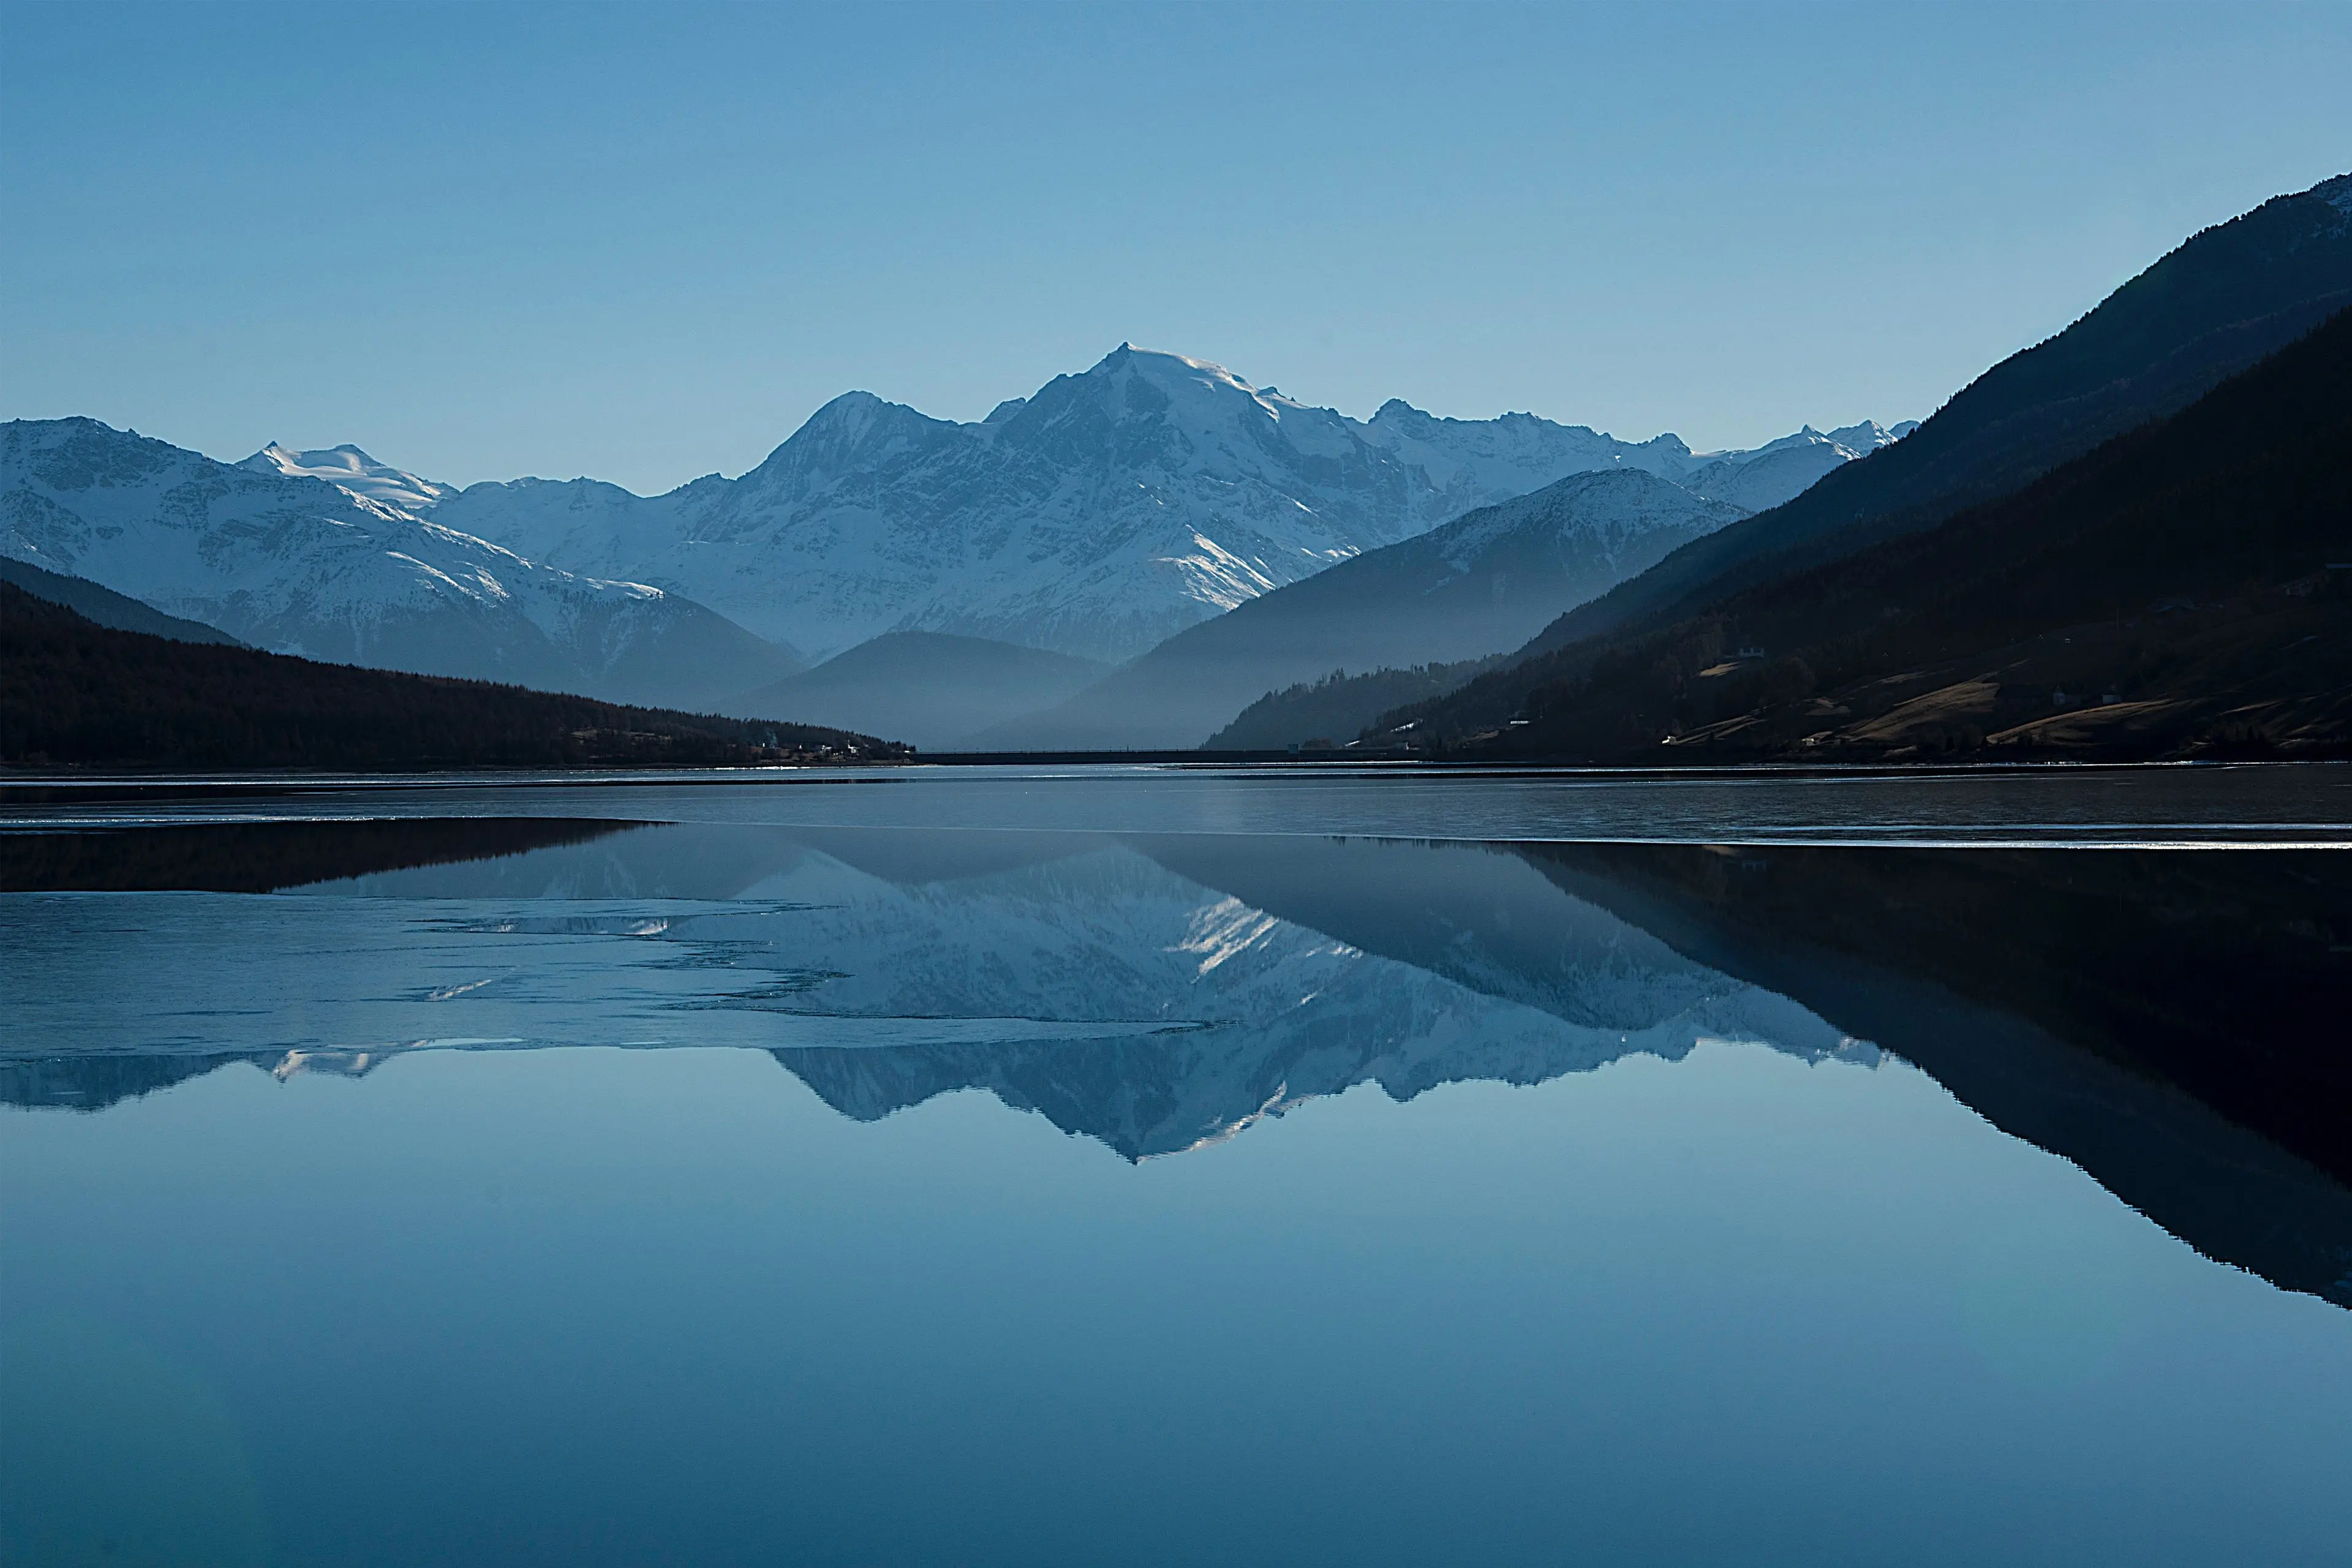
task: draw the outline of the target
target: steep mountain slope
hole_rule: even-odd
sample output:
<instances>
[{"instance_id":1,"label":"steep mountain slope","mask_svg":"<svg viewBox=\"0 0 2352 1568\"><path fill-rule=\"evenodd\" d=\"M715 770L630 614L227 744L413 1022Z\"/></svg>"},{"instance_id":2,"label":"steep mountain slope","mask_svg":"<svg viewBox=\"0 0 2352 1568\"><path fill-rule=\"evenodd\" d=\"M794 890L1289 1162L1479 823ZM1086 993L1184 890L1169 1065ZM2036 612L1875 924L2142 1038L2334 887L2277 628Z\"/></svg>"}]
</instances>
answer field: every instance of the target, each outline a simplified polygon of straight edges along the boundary
<instances>
[{"instance_id":1,"label":"steep mountain slope","mask_svg":"<svg viewBox=\"0 0 2352 1568\"><path fill-rule=\"evenodd\" d=\"M1677 480L1731 454L1698 458L1671 435L1636 445L1520 414L1486 422L1437 419L1393 401L1365 423L1251 385L1216 364L1123 345L1085 374L1062 376L976 424L951 424L859 392L834 400L752 471L733 481L712 476L656 499L585 480L475 486L437 505L438 520L568 570L661 584L712 605L754 630L821 651L848 647L890 630L928 630L991 638L1107 660L1130 658L1172 634L1354 554L1403 540L1467 511L1582 471L1632 468ZM1815 476L1800 463L1743 472L1741 483L1770 498Z\"/></svg>"},{"instance_id":2,"label":"steep mountain slope","mask_svg":"<svg viewBox=\"0 0 2352 1568\"><path fill-rule=\"evenodd\" d=\"M1706 614L1616 644L1598 660L1573 646L1477 680L1420 714L1421 731L1498 754L1540 753L1598 761L1708 761L1790 755L1853 760L1958 754L2145 757L2262 752L2325 756L2352 752L2352 310L2168 419L2116 439L2013 494L1912 534L1729 597ZM1771 660L1730 658L1738 646L1765 649ZM1525 721L1494 732L1514 712Z\"/></svg>"},{"instance_id":3,"label":"steep mountain slope","mask_svg":"<svg viewBox=\"0 0 2352 1568\"><path fill-rule=\"evenodd\" d=\"M1180 634L1050 712L1013 722L974 738L981 749L1038 750L1197 746L1266 692L1339 668L1371 669L1481 657L1513 647L1560 613L1648 565L1679 544L1735 521L1743 514L1643 471L1620 469L1571 476L1530 495L1478 510L1414 538L1356 557Z\"/></svg>"},{"instance_id":4,"label":"steep mountain slope","mask_svg":"<svg viewBox=\"0 0 2352 1568\"><path fill-rule=\"evenodd\" d=\"M1109 672L1103 663L990 640L934 633L890 633L860 645L815 668L720 704L725 710L747 715L783 715L803 722L859 728L930 750L946 749L977 730L1054 705Z\"/></svg>"},{"instance_id":5,"label":"steep mountain slope","mask_svg":"<svg viewBox=\"0 0 2352 1568\"><path fill-rule=\"evenodd\" d=\"M2002 493L2130 428L2183 408L2218 384L2305 333L2352 300L2352 174L2285 196L2189 238L2053 338L2006 359L1966 387L1901 443L1830 474L1793 500L1674 553L1655 568L1567 616L1529 647L1530 653L1681 617L1748 586L1905 531L1930 526L1969 505Z\"/></svg>"},{"instance_id":6,"label":"steep mountain slope","mask_svg":"<svg viewBox=\"0 0 2352 1568\"><path fill-rule=\"evenodd\" d=\"M203 646L99 626L68 608L0 583L0 764L399 769L449 766L646 763L671 765L820 760L848 761L900 754L901 749L866 737L805 726L693 716L496 685L326 664L236 647Z\"/></svg>"},{"instance_id":7,"label":"steep mountain slope","mask_svg":"<svg viewBox=\"0 0 2352 1568\"><path fill-rule=\"evenodd\" d=\"M314 478L232 466L86 419L12 422L0 429L0 554L95 581L169 612L215 626L255 646L339 662L515 682L625 700L703 703L772 679L795 666L793 658L699 605L641 584L588 579L537 565L484 541Z\"/></svg>"},{"instance_id":8,"label":"steep mountain slope","mask_svg":"<svg viewBox=\"0 0 2352 1568\"><path fill-rule=\"evenodd\" d=\"M143 603L84 579L51 572L0 554L0 580L38 599L65 606L96 625L120 630L139 632L181 642L241 647L237 639L202 623L166 615Z\"/></svg>"}]
</instances>

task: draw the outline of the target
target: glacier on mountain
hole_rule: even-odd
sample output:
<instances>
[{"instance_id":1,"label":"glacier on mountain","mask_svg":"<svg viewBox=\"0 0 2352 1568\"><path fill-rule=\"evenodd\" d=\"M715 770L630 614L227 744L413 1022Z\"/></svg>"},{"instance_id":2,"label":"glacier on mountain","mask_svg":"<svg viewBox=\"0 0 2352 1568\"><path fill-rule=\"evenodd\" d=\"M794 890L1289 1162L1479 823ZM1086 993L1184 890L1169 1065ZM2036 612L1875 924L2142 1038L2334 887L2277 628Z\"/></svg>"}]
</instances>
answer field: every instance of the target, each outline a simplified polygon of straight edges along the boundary
<instances>
[{"instance_id":1,"label":"glacier on mountain","mask_svg":"<svg viewBox=\"0 0 2352 1568\"><path fill-rule=\"evenodd\" d=\"M89 419L12 422L0 428L0 554L94 582L173 614L216 626L258 647L336 662L493 679L631 701L705 702L789 671L798 661L701 606L643 584L590 578L536 564L504 548L270 458L232 466ZM377 466L350 447L354 478Z\"/></svg>"},{"instance_id":2,"label":"glacier on mountain","mask_svg":"<svg viewBox=\"0 0 2352 1568\"><path fill-rule=\"evenodd\" d=\"M431 507L459 493L457 487L437 484L376 461L358 447L347 444L326 449L290 451L273 441L238 465L253 471L326 480L357 497L414 512Z\"/></svg>"}]
</instances>

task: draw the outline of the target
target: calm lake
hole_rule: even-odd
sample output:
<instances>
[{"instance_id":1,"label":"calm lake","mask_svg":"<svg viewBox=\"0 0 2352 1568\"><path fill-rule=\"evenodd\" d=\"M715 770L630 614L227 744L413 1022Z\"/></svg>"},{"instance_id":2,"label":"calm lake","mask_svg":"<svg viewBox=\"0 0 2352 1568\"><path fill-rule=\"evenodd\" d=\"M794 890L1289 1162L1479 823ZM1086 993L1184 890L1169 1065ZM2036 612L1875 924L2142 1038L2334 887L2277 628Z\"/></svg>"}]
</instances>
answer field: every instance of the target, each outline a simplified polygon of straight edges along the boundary
<instances>
[{"instance_id":1,"label":"calm lake","mask_svg":"<svg viewBox=\"0 0 2352 1568\"><path fill-rule=\"evenodd\" d=\"M1129 768L538 779L147 782L0 786L0 1552L26 1564L2343 1563L2352 1508L2352 766L2257 766L1833 777Z\"/></svg>"}]
</instances>

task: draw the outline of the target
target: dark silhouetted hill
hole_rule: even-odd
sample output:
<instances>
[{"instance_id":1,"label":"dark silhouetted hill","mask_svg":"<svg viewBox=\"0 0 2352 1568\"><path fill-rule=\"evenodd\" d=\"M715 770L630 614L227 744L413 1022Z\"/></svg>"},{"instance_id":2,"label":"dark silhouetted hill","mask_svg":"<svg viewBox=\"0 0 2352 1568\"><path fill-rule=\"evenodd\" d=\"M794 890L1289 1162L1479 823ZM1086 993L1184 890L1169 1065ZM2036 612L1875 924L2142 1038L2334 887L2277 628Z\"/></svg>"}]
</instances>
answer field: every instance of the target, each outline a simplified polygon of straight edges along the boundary
<instances>
[{"instance_id":1,"label":"dark silhouetted hill","mask_svg":"<svg viewBox=\"0 0 2352 1568\"><path fill-rule=\"evenodd\" d=\"M1736 761L1779 757L1871 761L1951 757L2333 756L2352 753L2352 312L2347 312L2171 418L2116 439L2011 495L1977 507L1940 525L1756 588L1648 635L1564 648L1476 681L1417 714L1433 738L1476 752L1620 763Z\"/></svg>"},{"instance_id":2,"label":"dark silhouetted hill","mask_svg":"<svg viewBox=\"0 0 2352 1568\"><path fill-rule=\"evenodd\" d=\"M903 755L905 747L835 730L628 707L488 683L328 665L239 647L193 645L100 626L70 609L0 583L0 764L40 766L404 769L463 766L694 765L803 760L858 760Z\"/></svg>"},{"instance_id":3,"label":"dark silhouetted hill","mask_svg":"<svg viewBox=\"0 0 2352 1568\"><path fill-rule=\"evenodd\" d=\"M2124 432L2176 412L2352 303L2352 174L2285 196L2197 235L2124 285L2061 333L1990 368L1905 439L1834 470L1794 500L1679 549L1645 573L1565 616L1525 649L1529 654L1682 619L1744 589L1902 533L1915 531L2018 487Z\"/></svg>"},{"instance_id":4,"label":"dark silhouetted hill","mask_svg":"<svg viewBox=\"0 0 2352 1568\"><path fill-rule=\"evenodd\" d=\"M142 602L85 579L54 572L0 555L0 582L11 584L37 598L66 606L99 626L156 636L181 642L245 647L239 639L204 623L167 615Z\"/></svg>"},{"instance_id":5,"label":"dark silhouetted hill","mask_svg":"<svg viewBox=\"0 0 2352 1568\"><path fill-rule=\"evenodd\" d=\"M1344 749L1383 712L1445 695L1502 662L1502 655L1491 658L1373 670L1358 676L1337 670L1321 680L1299 683L1258 699L1201 749L1214 752L1260 752L1314 746L1319 741Z\"/></svg>"}]
</instances>

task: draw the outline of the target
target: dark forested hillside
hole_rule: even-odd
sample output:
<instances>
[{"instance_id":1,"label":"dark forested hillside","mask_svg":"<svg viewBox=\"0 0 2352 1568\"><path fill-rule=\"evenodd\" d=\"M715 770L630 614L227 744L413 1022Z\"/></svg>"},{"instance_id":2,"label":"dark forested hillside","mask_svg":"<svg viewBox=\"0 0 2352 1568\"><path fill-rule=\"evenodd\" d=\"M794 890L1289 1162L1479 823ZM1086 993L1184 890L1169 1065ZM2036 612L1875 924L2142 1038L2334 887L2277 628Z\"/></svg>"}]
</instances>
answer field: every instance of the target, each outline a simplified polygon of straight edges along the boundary
<instances>
[{"instance_id":1,"label":"dark forested hillside","mask_svg":"<svg viewBox=\"0 0 2352 1568\"><path fill-rule=\"evenodd\" d=\"M1969 510L1948 522L1758 588L1645 636L1563 648L1480 680L1421 710L1383 716L1383 728L1417 721L1416 737L1479 752L1605 761L1876 760L1948 756L2339 755L2352 753L2352 312L2347 312L2174 417L2115 440L2015 494Z\"/></svg>"},{"instance_id":2,"label":"dark forested hillside","mask_svg":"<svg viewBox=\"0 0 2352 1568\"><path fill-rule=\"evenodd\" d=\"M835 730L625 707L507 686L328 665L238 647L193 645L98 626L72 610L0 583L0 764L161 767L403 769L448 766L683 765L802 760L858 760L906 754L905 747Z\"/></svg>"},{"instance_id":3,"label":"dark forested hillside","mask_svg":"<svg viewBox=\"0 0 2352 1568\"><path fill-rule=\"evenodd\" d=\"M243 647L239 639L205 624L167 615L139 600L84 579L47 570L7 557L0 557L0 583L9 584L37 598L64 605L100 626L144 633L183 642Z\"/></svg>"},{"instance_id":4,"label":"dark forested hillside","mask_svg":"<svg viewBox=\"0 0 2352 1568\"><path fill-rule=\"evenodd\" d=\"M1445 695L1500 662L1499 657L1484 659L1379 669L1355 676L1338 669L1319 681L1298 683L1259 698L1201 749L1213 752L1256 752L1313 747L1319 742L1343 747L1385 711Z\"/></svg>"},{"instance_id":5,"label":"dark forested hillside","mask_svg":"<svg viewBox=\"0 0 2352 1568\"><path fill-rule=\"evenodd\" d=\"M2063 332L1990 368L1905 439L1832 472L1795 500L1680 548L1647 572L1567 615L1528 647L1530 654L1623 631L1634 636L1706 609L1731 594L1896 535L1930 526L1969 506L2009 491L2123 432L2173 413L2352 303L2352 174L2273 201L2192 237L2120 288Z\"/></svg>"}]
</instances>

